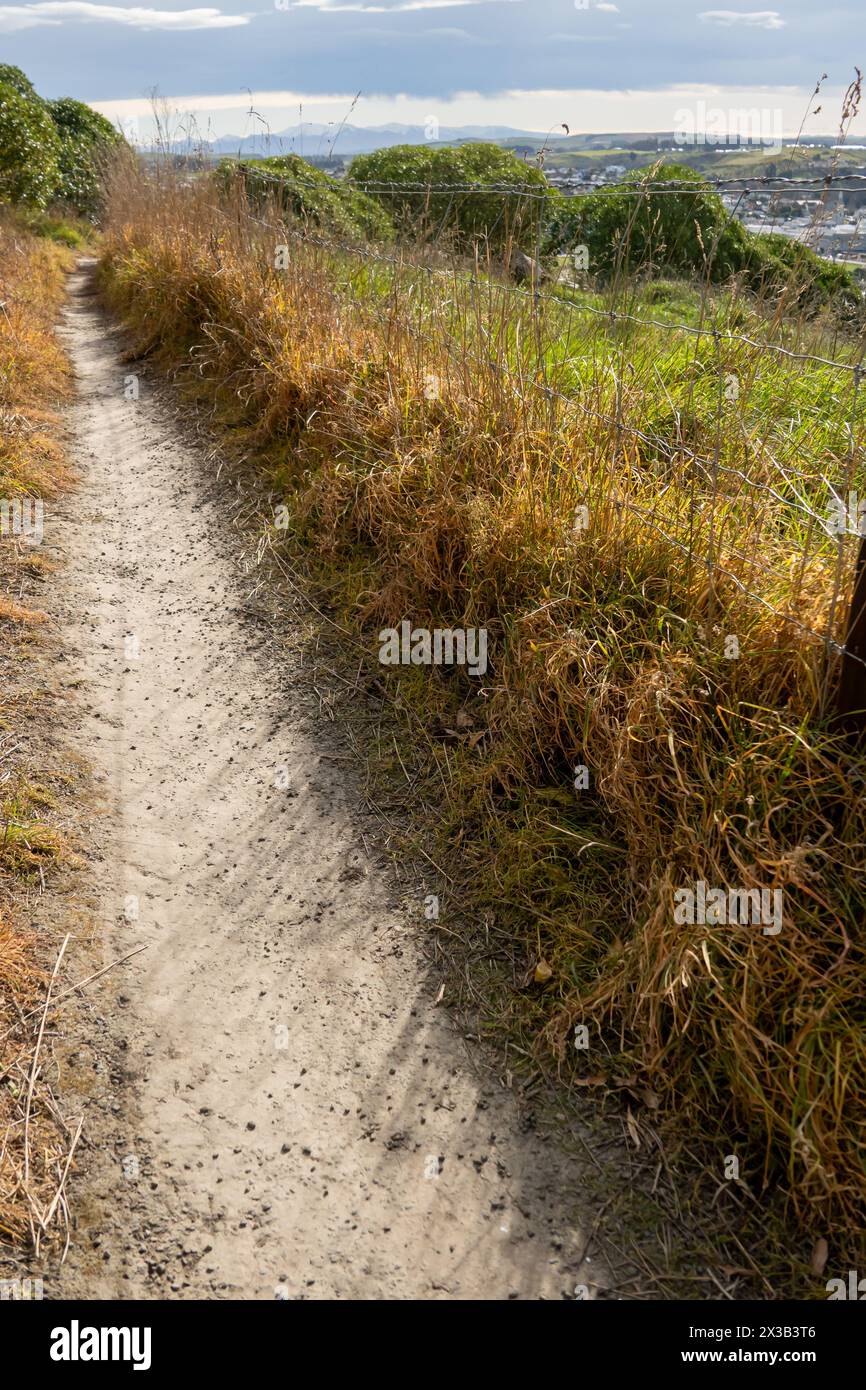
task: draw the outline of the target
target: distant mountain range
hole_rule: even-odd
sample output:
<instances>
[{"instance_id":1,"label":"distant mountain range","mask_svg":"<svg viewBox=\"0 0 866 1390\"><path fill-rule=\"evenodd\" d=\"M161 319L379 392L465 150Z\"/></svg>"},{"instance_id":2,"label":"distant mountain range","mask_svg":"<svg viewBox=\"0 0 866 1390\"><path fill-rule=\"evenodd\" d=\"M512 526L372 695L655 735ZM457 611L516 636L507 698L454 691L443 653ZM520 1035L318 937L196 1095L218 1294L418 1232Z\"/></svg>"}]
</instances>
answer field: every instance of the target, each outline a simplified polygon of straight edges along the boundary
<instances>
[{"instance_id":1,"label":"distant mountain range","mask_svg":"<svg viewBox=\"0 0 866 1390\"><path fill-rule=\"evenodd\" d=\"M205 143L215 155L275 155L285 153L297 153L309 158L325 157L332 151L335 156L350 156L400 144L455 143L466 141L517 142L523 141L536 148L545 140L545 135L504 126L440 126L435 132L428 126L392 123L373 127L306 122L266 135L259 133L245 136L227 135Z\"/></svg>"},{"instance_id":2,"label":"distant mountain range","mask_svg":"<svg viewBox=\"0 0 866 1390\"><path fill-rule=\"evenodd\" d=\"M551 134L521 130L506 126L440 126L434 130L430 126L395 123L366 127L335 123L305 122L267 135L260 132L244 136L231 134L208 141L196 142L195 148L216 157L241 154L250 157L296 153L309 159L346 158L399 144L457 144L469 141L494 142L507 147L534 152L544 146L561 154L580 152L588 154L614 149L637 149L671 148L675 141L674 132L632 132L580 134L565 134L560 126ZM810 136L809 145L832 145L837 136ZM170 148L177 154L193 152L189 141L175 141Z\"/></svg>"}]
</instances>

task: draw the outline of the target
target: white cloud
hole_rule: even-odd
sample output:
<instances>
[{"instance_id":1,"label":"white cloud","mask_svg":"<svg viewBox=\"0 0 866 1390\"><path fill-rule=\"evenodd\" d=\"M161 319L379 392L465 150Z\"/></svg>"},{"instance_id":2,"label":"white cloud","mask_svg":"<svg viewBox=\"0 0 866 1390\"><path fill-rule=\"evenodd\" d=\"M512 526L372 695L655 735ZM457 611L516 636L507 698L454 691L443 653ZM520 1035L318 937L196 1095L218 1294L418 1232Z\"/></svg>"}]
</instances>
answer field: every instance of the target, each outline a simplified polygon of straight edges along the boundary
<instances>
[{"instance_id":1,"label":"white cloud","mask_svg":"<svg viewBox=\"0 0 866 1390\"><path fill-rule=\"evenodd\" d=\"M249 16L224 14L217 8L202 8L179 10L157 10L136 6L128 7L92 3L88 0L39 0L26 6L0 6L0 32L13 32L28 28L61 25L65 20L112 23L143 30L190 30L235 27L249 23Z\"/></svg>"},{"instance_id":2,"label":"white cloud","mask_svg":"<svg viewBox=\"0 0 866 1390\"><path fill-rule=\"evenodd\" d=\"M728 10L711 10L699 14L699 18L704 22L716 24L726 27L738 25L774 30L779 29L785 26L785 22L777 11L772 10L751 12L743 12Z\"/></svg>"},{"instance_id":3,"label":"white cloud","mask_svg":"<svg viewBox=\"0 0 866 1390\"><path fill-rule=\"evenodd\" d=\"M345 93L315 94L291 91L245 91L232 93L201 95L169 95L163 99L179 113L226 112L247 111L252 106L257 110L283 108L290 114L294 112L296 117L298 105L303 104L304 108L317 105L334 106L340 119L356 94ZM154 106L151 98L131 98L100 101L92 100L88 103L111 120L150 115ZM429 97L425 109L429 109Z\"/></svg>"},{"instance_id":4,"label":"white cloud","mask_svg":"<svg viewBox=\"0 0 866 1390\"><path fill-rule=\"evenodd\" d=\"M544 44L576 43L583 44L591 44L596 43L607 44L615 42L614 36L609 34L605 35L590 35L580 32L555 32L550 34L541 35L538 41Z\"/></svg>"},{"instance_id":5,"label":"white cloud","mask_svg":"<svg viewBox=\"0 0 866 1390\"><path fill-rule=\"evenodd\" d=\"M369 126L395 121L423 125L434 109L442 125L479 124L506 124L522 130L544 131L562 121L588 133L612 132L622 127L623 103L627 103L634 131L673 131L678 109L695 105L699 98L718 106L747 109L769 103L782 109L785 133L797 132L802 119L803 93L799 86L744 88L708 84L694 85L681 83L657 89L509 89L490 96L462 89L446 100L434 91L421 94L371 92L360 99L351 119L353 124ZM312 93L295 90L262 90L188 95L169 94L164 99L179 116L193 112L201 125L212 123L215 134L237 133L240 120L252 105L258 112L267 111L271 128L297 124L299 105L303 105L305 119L341 122L355 99L355 91ZM104 102L85 93L81 97L113 121L135 117L146 121L153 111L150 99L136 96ZM825 91L826 110L842 101L841 86ZM832 134L833 123L820 120L809 128Z\"/></svg>"},{"instance_id":6,"label":"white cloud","mask_svg":"<svg viewBox=\"0 0 866 1390\"><path fill-rule=\"evenodd\" d=\"M362 3L362 0L348 0L344 3L339 0L295 0L288 8L312 8L321 12L332 13L355 12L360 13L383 14L461 7L472 5L499 3L522 3L522 0L400 0L396 3L387 5Z\"/></svg>"},{"instance_id":7,"label":"white cloud","mask_svg":"<svg viewBox=\"0 0 866 1390\"><path fill-rule=\"evenodd\" d=\"M491 46L495 41L489 37L473 34L466 30L454 27L439 26L421 31L421 37L430 37L452 39L461 43L479 46Z\"/></svg>"},{"instance_id":8,"label":"white cloud","mask_svg":"<svg viewBox=\"0 0 866 1390\"><path fill-rule=\"evenodd\" d=\"M58 26L61 21L39 16L33 12L33 7L21 6L4 6L0 11L0 33L9 33L35 27Z\"/></svg>"},{"instance_id":9,"label":"white cloud","mask_svg":"<svg viewBox=\"0 0 866 1390\"><path fill-rule=\"evenodd\" d=\"M595 7L599 12L614 13L619 13L619 8L616 4L610 3L598 3Z\"/></svg>"}]
</instances>

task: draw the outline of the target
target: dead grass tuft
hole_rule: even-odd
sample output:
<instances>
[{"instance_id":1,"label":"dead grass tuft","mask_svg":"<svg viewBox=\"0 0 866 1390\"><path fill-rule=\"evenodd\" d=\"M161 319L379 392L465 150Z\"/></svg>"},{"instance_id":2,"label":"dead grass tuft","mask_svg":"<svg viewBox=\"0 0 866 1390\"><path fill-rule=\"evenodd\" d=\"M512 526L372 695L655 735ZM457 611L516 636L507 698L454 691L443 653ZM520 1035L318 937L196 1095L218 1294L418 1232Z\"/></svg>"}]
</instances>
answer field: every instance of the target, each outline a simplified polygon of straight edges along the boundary
<instances>
[{"instance_id":1,"label":"dead grass tuft","mask_svg":"<svg viewBox=\"0 0 866 1390\"><path fill-rule=\"evenodd\" d=\"M33 732L48 718L46 694L31 681L28 665L47 615L27 602L24 593L54 568L40 550L16 535L0 537L0 814L0 1241L38 1253L42 1244L68 1228L64 1185L77 1138L68 1131L51 1088L49 1042L44 1030L51 978L51 942L30 927L34 897L43 891L48 871L69 857L64 837L53 821L54 794L34 775ZM69 394L69 369L53 331L72 257L69 249L37 237L7 209L0 219L0 498L8 503L30 498L50 504L73 480L59 441L57 411Z\"/></svg>"}]
</instances>

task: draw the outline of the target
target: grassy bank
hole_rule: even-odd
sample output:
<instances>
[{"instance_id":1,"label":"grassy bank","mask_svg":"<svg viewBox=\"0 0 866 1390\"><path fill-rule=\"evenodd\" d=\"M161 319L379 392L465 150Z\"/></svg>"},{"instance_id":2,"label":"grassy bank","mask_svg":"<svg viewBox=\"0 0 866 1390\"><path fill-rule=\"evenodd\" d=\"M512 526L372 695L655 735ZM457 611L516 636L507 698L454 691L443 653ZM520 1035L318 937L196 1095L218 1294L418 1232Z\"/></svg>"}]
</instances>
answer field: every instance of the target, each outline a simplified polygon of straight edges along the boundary
<instances>
[{"instance_id":1,"label":"grassy bank","mask_svg":"<svg viewBox=\"0 0 866 1390\"><path fill-rule=\"evenodd\" d=\"M464 261L454 266L397 252L356 255L315 240L212 189L123 179L113 191L102 272L107 297L136 329L141 349L177 371L236 456L255 467L273 502L266 543L305 565L381 679L379 630L393 626L486 628L490 663L481 680L453 667L399 666L387 678L412 716L393 762L417 768L411 802L436 825L443 864L442 911L475 924L481 975L492 948L506 963L485 1010L559 1065L564 1079L627 1099L635 1132L700 1135L702 1158L721 1186L732 1171L753 1196L782 1188L806 1232L834 1233L834 1252L855 1252L866 1209L866 1158L858 1116L866 1091L863 914L864 809L857 760L828 722L828 637L842 641L853 554L819 524L829 479L861 490L863 401L846 369L860 350L831 323L788 317L732 288L644 282L542 295L539 301ZM782 894L781 929L677 920L675 893L698 884Z\"/></svg>"},{"instance_id":2,"label":"grassy bank","mask_svg":"<svg viewBox=\"0 0 866 1390\"><path fill-rule=\"evenodd\" d=\"M6 210L0 214L0 498L4 505L0 558L0 881L0 1246L35 1246L62 1227L63 1207L54 1201L69 1146L69 1137L45 1076L47 1042L39 1049L39 1032L47 987L59 944L38 920L52 870L67 856L58 822L63 819L64 776L52 765L45 734L55 715L51 699L34 667L45 632L45 615L38 606L38 587L52 568L34 537L39 518L72 483L60 440L58 410L70 393L68 366L53 331L72 258L68 236L75 229L44 214L30 220Z\"/></svg>"}]
</instances>

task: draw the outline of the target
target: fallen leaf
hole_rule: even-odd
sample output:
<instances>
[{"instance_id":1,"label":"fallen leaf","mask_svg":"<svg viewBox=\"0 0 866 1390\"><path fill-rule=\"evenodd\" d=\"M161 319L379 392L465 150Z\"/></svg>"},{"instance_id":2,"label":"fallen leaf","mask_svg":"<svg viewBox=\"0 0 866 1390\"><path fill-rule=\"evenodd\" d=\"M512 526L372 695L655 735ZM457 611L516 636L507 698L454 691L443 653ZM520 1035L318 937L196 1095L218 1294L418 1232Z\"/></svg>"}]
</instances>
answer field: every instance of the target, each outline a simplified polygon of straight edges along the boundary
<instances>
[{"instance_id":1,"label":"fallen leaf","mask_svg":"<svg viewBox=\"0 0 866 1390\"><path fill-rule=\"evenodd\" d=\"M816 1242L812 1252L811 1265L811 1271L814 1276L819 1277L823 1274L827 1262L829 1251L828 1242L824 1237L820 1237Z\"/></svg>"},{"instance_id":2,"label":"fallen leaf","mask_svg":"<svg viewBox=\"0 0 866 1390\"><path fill-rule=\"evenodd\" d=\"M546 960L542 959L536 965L534 976L535 983L545 983L551 978L553 973L552 968Z\"/></svg>"}]
</instances>

